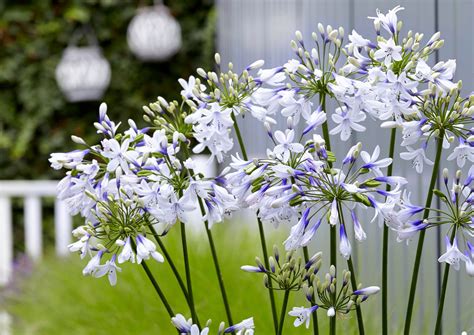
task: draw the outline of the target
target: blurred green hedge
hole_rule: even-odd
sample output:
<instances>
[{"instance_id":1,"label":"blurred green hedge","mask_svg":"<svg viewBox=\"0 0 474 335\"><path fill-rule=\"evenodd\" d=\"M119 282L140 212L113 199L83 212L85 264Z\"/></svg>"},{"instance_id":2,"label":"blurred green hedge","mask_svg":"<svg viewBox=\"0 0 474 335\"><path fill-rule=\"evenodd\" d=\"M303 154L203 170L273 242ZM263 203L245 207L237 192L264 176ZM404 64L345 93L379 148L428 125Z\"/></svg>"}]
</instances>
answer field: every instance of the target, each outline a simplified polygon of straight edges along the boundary
<instances>
[{"instance_id":1,"label":"blurred green hedge","mask_svg":"<svg viewBox=\"0 0 474 335\"><path fill-rule=\"evenodd\" d=\"M83 24L89 24L94 30L105 57L109 60L112 70L111 83L103 99L109 106L109 115L118 121L126 121L129 117L140 121L142 113L141 106L155 100L158 95L171 98L179 94L178 77L188 77L199 66L208 67L214 52L214 14L212 0L170 0L165 2L182 26L183 46L181 52L165 63L142 63L133 56L126 43L126 32L128 24L139 6L152 5L154 1L98 0L53 1L49 0L23 1L16 0L0 1L0 179L27 179L58 178L62 175L51 171L47 160L50 152L73 150L74 146L70 139L72 133L95 142L92 124L97 118L99 102L77 103L73 104L67 103L58 88L54 76L54 70L74 30Z\"/></svg>"}]
</instances>

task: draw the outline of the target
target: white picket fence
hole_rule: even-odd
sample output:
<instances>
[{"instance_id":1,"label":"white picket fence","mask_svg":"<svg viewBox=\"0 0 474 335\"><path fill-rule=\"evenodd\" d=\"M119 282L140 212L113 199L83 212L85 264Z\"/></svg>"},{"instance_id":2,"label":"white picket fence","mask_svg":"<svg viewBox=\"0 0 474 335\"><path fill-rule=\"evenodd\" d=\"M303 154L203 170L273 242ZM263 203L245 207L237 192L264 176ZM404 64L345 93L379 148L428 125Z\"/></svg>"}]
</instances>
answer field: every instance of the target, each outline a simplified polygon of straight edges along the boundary
<instances>
[{"instance_id":1,"label":"white picket fence","mask_svg":"<svg viewBox=\"0 0 474 335\"><path fill-rule=\"evenodd\" d=\"M24 199L24 228L25 250L27 255L32 259L36 261L41 258L43 246L42 239L42 198L47 197L55 197L57 181L39 181L15 180L13 181L0 181L0 286L5 285L11 276L13 263L13 239L12 198L19 198ZM72 227L72 218L68 213L65 204L59 200L55 200L54 222L55 230L55 248L57 256L63 256L67 254L68 250L67 246L70 242L71 231Z\"/></svg>"},{"instance_id":2,"label":"white picket fence","mask_svg":"<svg viewBox=\"0 0 474 335\"><path fill-rule=\"evenodd\" d=\"M13 236L12 199L17 198L23 199L24 209L24 233L25 249L26 253L32 260L37 261L41 259L43 247L42 236L42 225L43 221L42 214L42 199L46 197L56 197L56 188L58 181L50 180L39 180L35 181L27 180L2 180L0 183L0 287L8 283L12 273L14 257L13 252ZM68 246L71 242L72 218L68 213L66 205L61 201L57 199L55 201L54 220L55 244L56 255L62 257L69 253ZM208 164L208 155L196 155L192 157L196 164L196 172L199 172L208 177L216 175L216 169L214 164ZM199 218L199 215L194 215L191 213L189 218Z\"/></svg>"}]
</instances>

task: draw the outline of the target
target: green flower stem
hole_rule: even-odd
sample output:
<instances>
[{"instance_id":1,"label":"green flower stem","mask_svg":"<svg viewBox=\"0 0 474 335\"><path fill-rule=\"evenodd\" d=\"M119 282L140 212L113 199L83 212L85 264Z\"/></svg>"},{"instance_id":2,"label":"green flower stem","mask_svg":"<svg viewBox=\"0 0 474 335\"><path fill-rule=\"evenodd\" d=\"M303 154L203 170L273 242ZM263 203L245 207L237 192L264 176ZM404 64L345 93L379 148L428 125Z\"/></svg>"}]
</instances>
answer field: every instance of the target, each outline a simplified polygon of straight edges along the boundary
<instances>
[{"instance_id":1,"label":"green flower stem","mask_svg":"<svg viewBox=\"0 0 474 335\"><path fill-rule=\"evenodd\" d=\"M317 310L314 310L312 313L313 325L313 335L318 335L319 333L318 321ZM303 250L305 262L306 264L309 260L309 256L308 247L304 246L306 247L303 247ZM311 300L311 306L313 306L316 304L315 293L313 293ZM308 278L308 284L312 285L312 284Z\"/></svg>"},{"instance_id":2,"label":"green flower stem","mask_svg":"<svg viewBox=\"0 0 474 335\"><path fill-rule=\"evenodd\" d=\"M336 316L332 316L334 317L330 317L329 332L330 335L336 335L336 321L335 323Z\"/></svg>"},{"instance_id":3,"label":"green flower stem","mask_svg":"<svg viewBox=\"0 0 474 335\"><path fill-rule=\"evenodd\" d=\"M385 223L383 226L383 236L382 259L382 323L382 335L388 335L388 270L388 239L389 231L388 227ZM389 165L387 169L387 176L392 176L393 172L393 161L395 148L396 132L396 128L391 129L389 156L392 160L392 164ZM386 190L390 192L391 188L390 185L387 184Z\"/></svg>"},{"instance_id":4,"label":"green flower stem","mask_svg":"<svg viewBox=\"0 0 474 335\"><path fill-rule=\"evenodd\" d=\"M347 261L348 267L351 274L350 278L351 282L352 290L355 291L358 289L357 286L357 281L355 271L351 256ZM360 305L356 305L356 311L357 319L358 323L359 335L364 335L365 333L362 313ZM338 211L340 223L341 224L343 225L345 230L347 231L344 219L343 211L342 210L342 206L340 202L338 202Z\"/></svg>"},{"instance_id":5,"label":"green flower stem","mask_svg":"<svg viewBox=\"0 0 474 335\"><path fill-rule=\"evenodd\" d=\"M195 307L193 294L192 287L192 282L190 268L188 252L187 247L186 234L186 230L185 225L182 221L180 224L183 253L185 269L188 295L191 312L193 322L199 326L200 329L200 324L198 318Z\"/></svg>"},{"instance_id":6,"label":"green flower stem","mask_svg":"<svg viewBox=\"0 0 474 335\"><path fill-rule=\"evenodd\" d=\"M170 318L175 316L175 314L172 309L165 296L154 277L146 263L146 261L142 260L141 264L156 291L160 298L168 313L170 317Z\"/></svg>"},{"instance_id":7,"label":"green flower stem","mask_svg":"<svg viewBox=\"0 0 474 335\"><path fill-rule=\"evenodd\" d=\"M243 141L239 126L237 122L236 118L233 112L231 113L231 117L234 123L234 127L237 138L241 151L242 155L244 160L248 160L248 156L246 150L245 145Z\"/></svg>"},{"instance_id":8,"label":"green flower stem","mask_svg":"<svg viewBox=\"0 0 474 335\"><path fill-rule=\"evenodd\" d=\"M420 233L417 248L415 260L411 282L409 298L405 320L404 335L409 335L415 296L416 291L416 287L420 265L423 248L423 246L426 230L422 230ZM431 178L425 205L423 219L427 219L430 212L430 208L433 196L433 190L435 186L439 169L442 151L442 144L444 136L444 130L441 130L439 136L437 140L436 149L436 156L434 164Z\"/></svg>"},{"instance_id":9,"label":"green flower stem","mask_svg":"<svg viewBox=\"0 0 474 335\"><path fill-rule=\"evenodd\" d=\"M329 151L331 151L330 137L328 127L328 123L327 121L322 124L323 136L325 143L326 149ZM322 111L326 112L326 96L323 92L319 97L320 104Z\"/></svg>"},{"instance_id":10,"label":"green flower stem","mask_svg":"<svg viewBox=\"0 0 474 335\"><path fill-rule=\"evenodd\" d=\"M359 335L363 335L365 334L363 318L361 309L360 305L356 305L356 311L357 319L358 323ZM355 272L352 261L352 257L347 260L348 267L351 274L351 284L353 291L357 290L357 282L355 274Z\"/></svg>"},{"instance_id":11,"label":"green flower stem","mask_svg":"<svg viewBox=\"0 0 474 335\"><path fill-rule=\"evenodd\" d=\"M450 265L446 262L445 266L441 291L440 299L437 313L437 317L435 329L434 335L441 335L442 331L442 318L444 306L444 304L446 292L449 276ZM450 241L452 245L456 234L456 230L454 227L453 229L450 240Z\"/></svg>"},{"instance_id":12,"label":"green flower stem","mask_svg":"<svg viewBox=\"0 0 474 335\"><path fill-rule=\"evenodd\" d=\"M210 247L213 260L221 293L229 325L234 325L231 313L230 306L228 300L224 283L223 277L218 258L211 230L209 229L209 225L207 221L205 223L205 228L208 240ZM205 211L204 209L204 205L201 198L199 198L199 203L201 212L204 216Z\"/></svg>"},{"instance_id":13,"label":"green flower stem","mask_svg":"<svg viewBox=\"0 0 474 335\"><path fill-rule=\"evenodd\" d=\"M282 335L283 333L284 320L285 320L287 306L290 292L290 290L285 290L281 312L280 317L280 319L278 331L278 335Z\"/></svg>"},{"instance_id":14,"label":"green flower stem","mask_svg":"<svg viewBox=\"0 0 474 335\"><path fill-rule=\"evenodd\" d=\"M210 229L207 221L204 222L206 233L210 247L214 265L224 305L229 325L233 325L233 322L230 307L228 300L223 278L222 271L221 271L217 253L213 239L212 233ZM202 215L205 216L205 210L203 200L198 196L200 210ZM190 157L190 155L187 147L184 145L184 152L186 157ZM191 175L194 175L194 172L191 168L189 171Z\"/></svg>"},{"instance_id":15,"label":"green flower stem","mask_svg":"<svg viewBox=\"0 0 474 335\"><path fill-rule=\"evenodd\" d=\"M268 253L266 243L264 228L262 223L260 219L257 214L257 220L259 231L260 239L263 255L265 267L270 270L270 266L268 258ZM278 319L274 294L272 286L272 282L271 279L268 283L268 289L270 300L273 320L275 333L279 332L278 331ZM231 113L231 117L234 123L234 127L241 151L244 160L248 160L247 151L246 153L245 145L243 141L237 121L235 117L234 113Z\"/></svg>"},{"instance_id":16,"label":"green flower stem","mask_svg":"<svg viewBox=\"0 0 474 335\"><path fill-rule=\"evenodd\" d=\"M149 226L151 232L158 244L163 254L173 273L176 278L179 285L188 303L189 307L191 307L190 304L186 287L183 280L172 259L160 238L156 231L152 225Z\"/></svg>"},{"instance_id":17,"label":"green flower stem","mask_svg":"<svg viewBox=\"0 0 474 335\"><path fill-rule=\"evenodd\" d=\"M170 317L171 318L175 316L175 314L172 309L165 296L158 284L156 280L150 270L145 260L142 260L141 264L143 268L154 288L168 313ZM136 250L136 245L134 240L130 239L132 245L135 250Z\"/></svg>"}]
</instances>

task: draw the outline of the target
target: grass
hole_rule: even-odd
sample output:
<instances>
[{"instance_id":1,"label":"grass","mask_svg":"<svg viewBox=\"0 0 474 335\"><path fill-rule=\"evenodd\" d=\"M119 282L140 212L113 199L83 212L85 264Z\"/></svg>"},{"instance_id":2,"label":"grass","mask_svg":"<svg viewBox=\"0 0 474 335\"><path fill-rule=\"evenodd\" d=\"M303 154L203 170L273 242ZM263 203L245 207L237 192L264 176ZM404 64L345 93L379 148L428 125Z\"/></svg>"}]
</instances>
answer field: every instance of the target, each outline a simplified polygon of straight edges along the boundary
<instances>
[{"instance_id":1,"label":"grass","mask_svg":"<svg viewBox=\"0 0 474 335\"><path fill-rule=\"evenodd\" d=\"M165 310L140 266L132 264L123 264L117 286L111 288L106 278L97 279L82 276L81 271L86 264L75 256L64 259L57 259L52 256L46 256L29 277L19 283L19 291L7 300L6 310L13 316L13 334L43 335L58 334L100 334L175 334ZM239 269L242 264L253 264L255 256L261 253L257 235L246 229L238 229L238 223L231 223L226 226L220 225L213 228L233 315L235 322L254 315L257 334L272 334L273 330L267 292L263 285L262 275L246 273ZM197 311L202 324L208 319L213 320L211 333L216 333L220 322L226 319L205 234L192 234L189 239L191 254L191 266ZM190 316L183 297L167 264L159 264L149 261L152 270L175 312ZM169 252L173 255L179 269L184 273L184 268L178 229L173 229L165 240ZM371 303L364 303L368 334L375 334L378 320L372 317L375 313L369 312ZM338 321L338 330L345 330L345 334L357 334L355 316L349 319ZM288 316L285 322L285 334L312 334L303 327L297 328L292 327L293 318ZM301 292L290 295L289 307L305 305ZM327 318L324 310L319 313L321 333L327 334ZM273 235L270 240L280 246L283 235ZM277 306L281 306L282 292L277 292L278 302ZM322 271L326 271L327 264L323 264Z\"/></svg>"}]
</instances>

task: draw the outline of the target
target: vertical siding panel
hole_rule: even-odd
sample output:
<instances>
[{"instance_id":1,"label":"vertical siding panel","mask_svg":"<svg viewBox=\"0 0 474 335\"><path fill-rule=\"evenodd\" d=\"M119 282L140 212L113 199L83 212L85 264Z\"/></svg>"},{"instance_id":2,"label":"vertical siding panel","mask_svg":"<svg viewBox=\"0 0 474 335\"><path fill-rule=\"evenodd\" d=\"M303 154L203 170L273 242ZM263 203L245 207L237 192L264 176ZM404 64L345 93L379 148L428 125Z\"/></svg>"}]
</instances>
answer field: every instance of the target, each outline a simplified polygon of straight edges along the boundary
<instances>
[{"instance_id":1,"label":"vertical siding panel","mask_svg":"<svg viewBox=\"0 0 474 335\"><path fill-rule=\"evenodd\" d=\"M311 43L311 32L317 29L317 23L330 24L334 27L342 25L348 35L353 28L363 35L374 40L373 23L366 17L375 15L376 8L385 11L399 4L406 9L398 14L404 23L402 35L411 29L425 34L426 42L434 31L434 0L404 1L388 0L265 0L258 1L243 0L218 0L219 19L218 44L224 63L233 60L236 69L241 69L256 59L261 58L266 61L266 67L274 67L282 64L293 55L289 44L295 30L302 30L306 43ZM458 67L457 78L462 79L465 93L474 91L474 48L473 42L474 22L471 17L474 12L474 0L439 0L439 27L446 42L440 53L440 61L456 57ZM411 241L408 247L396 242L395 236L391 233L389 247L391 279L389 285L390 316L392 331L399 331L404 318L417 240ZM437 305L436 282L437 255L435 229L427 232L418 289L412 329L420 333L431 332L434 325L423 320L434 320ZM471 314L474 291L472 281L467 278L464 271L452 274L445 310L445 332L452 333L472 327ZM382 231L375 222L371 223L372 211L364 211L358 214L369 238L365 243L353 243L359 259L369 260L355 264L359 269L359 281L365 284L380 284L381 254L381 241ZM368 129L365 134L356 134L345 144L334 137L332 144L340 159L349 147L359 141L364 142L364 150L371 152L378 143L384 153L388 153L388 138L387 131L379 129L376 123L368 121L366 125ZM421 177L411 167L409 162L403 162L397 159L394 168L394 174L407 176L411 185L417 185L412 191L412 202L424 205L429 167ZM249 151L254 156L261 155L270 143L261 126L249 117L241 122L243 135L252 145ZM322 226L313 248L328 250L328 239L322 238L329 235L327 227ZM334 103L328 103L326 110L329 117L336 107ZM399 157L400 134L398 135L396 157ZM381 298L371 301L378 309ZM434 157L434 150L430 147L430 158ZM337 264L345 264L340 258ZM443 226L443 237L446 231Z\"/></svg>"}]
</instances>

